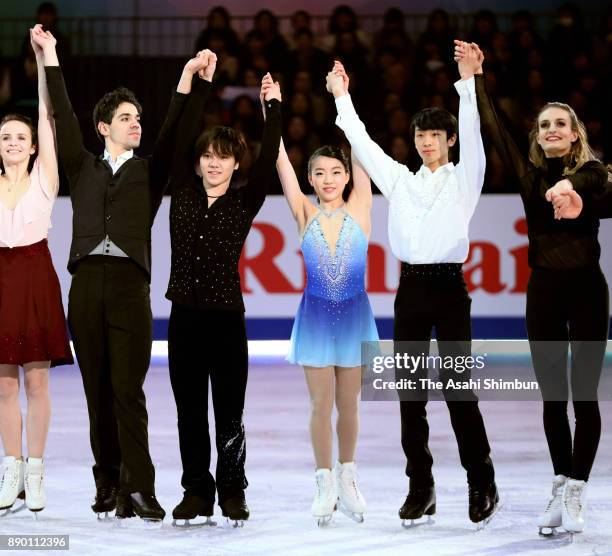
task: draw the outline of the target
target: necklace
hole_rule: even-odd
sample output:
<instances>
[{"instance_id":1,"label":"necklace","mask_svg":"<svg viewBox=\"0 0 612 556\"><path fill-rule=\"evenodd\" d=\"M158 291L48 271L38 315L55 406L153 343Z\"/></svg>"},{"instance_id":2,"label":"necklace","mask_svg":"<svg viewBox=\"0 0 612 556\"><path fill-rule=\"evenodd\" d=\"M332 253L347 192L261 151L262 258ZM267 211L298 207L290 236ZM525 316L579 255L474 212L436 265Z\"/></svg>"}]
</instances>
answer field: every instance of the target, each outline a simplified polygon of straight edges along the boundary
<instances>
[{"instance_id":1,"label":"necklace","mask_svg":"<svg viewBox=\"0 0 612 556\"><path fill-rule=\"evenodd\" d=\"M338 212L342 210L345 205L345 203L342 204L334 209L330 210L329 211L324 209L319 206L319 209L322 213L324 215L327 217L331 217L335 215Z\"/></svg>"},{"instance_id":2,"label":"necklace","mask_svg":"<svg viewBox=\"0 0 612 556\"><path fill-rule=\"evenodd\" d=\"M4 176L8 183L7 187L7 191L10 193L13 192L13 189L17 189L25 180L29 178L29 175L25 174L27 175L23 177L15 182L10 182L8 178L9 177Z\"/></svg>"},{"instance_id":3,"label":"necklace","mask_svg":"<svg viewBox=\"0 0 612 556\"><path fill-rule=\"evenodd\" d=\"M219 198L223 196L225 194L221 195L215 196L207 194L205 195L209 198Z\"/></svg>"}]
</instances>

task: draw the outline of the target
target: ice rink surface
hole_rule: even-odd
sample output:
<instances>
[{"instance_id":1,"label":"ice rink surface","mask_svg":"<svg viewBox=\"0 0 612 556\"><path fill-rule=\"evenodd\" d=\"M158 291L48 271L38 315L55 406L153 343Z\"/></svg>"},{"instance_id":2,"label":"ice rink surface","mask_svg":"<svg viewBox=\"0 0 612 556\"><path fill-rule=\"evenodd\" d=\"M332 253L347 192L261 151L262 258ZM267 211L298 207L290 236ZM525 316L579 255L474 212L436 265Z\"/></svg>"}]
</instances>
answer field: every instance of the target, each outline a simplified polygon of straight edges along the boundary
<instances>
[{"instance_id":1,"label":"ice rink surface","mask_svg":"<svg viewBox=\"0 0 612 556\"><path fill-rule=\"evenodd\" d=\"M251 365L245 414L247 434L247 475L250 485L246 493L252 516L243 529L234 529L216 512L217 527L186 530L174 529L168 516L161 530L144 530L136 523L122 529L113 523L98 522L89 507L94 493L85 401L78 368L53 368L51 384L53 415L46 457L46 486L49 502L37 521L27 510L0 519L0 534L69 534L69 554L78 555L320 555L520 555L612 555L612 402L601 403L603 434L588 490L587 531L572 538L563 533L546 539L538 536L535 520L547 503L553 475L541 421L541 404L536 402L487 402L481 404L490 441L503 507L484 531L477 531L467 517L467 486L445 404L431 401L428 407L437 496L435 523L403 530L397 515L408 489L400 440L398 404L391 402L363 402L361 406L361 431L357 458L361 488L369 506L364 524L357 524L338 512L329 527L320 530L309 513L314 490L313 460L307 429L309 405L302 371L278 361L257 361ZM169 514L182 497L175 407L166 366L153 366L146 380L151 451L157 474L156 487L158 499Z\"/></svg>"}]
</instances>

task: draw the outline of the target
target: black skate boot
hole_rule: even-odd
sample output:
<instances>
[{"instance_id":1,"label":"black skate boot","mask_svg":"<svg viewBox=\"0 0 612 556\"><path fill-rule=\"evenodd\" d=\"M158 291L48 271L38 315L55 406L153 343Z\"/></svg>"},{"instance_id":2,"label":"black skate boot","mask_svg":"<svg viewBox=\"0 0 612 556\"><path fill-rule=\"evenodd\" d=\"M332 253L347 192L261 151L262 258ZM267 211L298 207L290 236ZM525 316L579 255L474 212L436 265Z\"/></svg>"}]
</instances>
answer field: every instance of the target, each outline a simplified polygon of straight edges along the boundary
<instances>
[{"instance_id":1,"label":"black skate boot","mask_svg":"<svg viewBox=\"0 0 612 556\"><path fill-rule=\"evenodd\" d=\"M160 524L165 516L165 512L156 499L154 495L137 492L127 494L120 493L117 498L116 517L122 519L133 517L136 515L146 522L154 524Z\"/></svg>"},{"instance_id":2,"label":"black skate boot","mask_svg":"<svg viewBox=\"0 0 612 556\"><path fill-rule=\"evenodd\" d=\"M91 506L92 511L98 514L98 521L105 521L109 520L108 513L115 510L117 502L117 486L110 486L106 487L97 487L95 498ZM101 513L105 513L103 517L101 517Z\"/></svg>"},{"instance_id":3,"label":"black skate boot","mask_svg":"<svg viewBox=\"0 0 612 556\"><path fill-rule=\"evenodd\" d=\"M480 486L469 486L469 516L471 521L478 524L482 529L492 519L499 506L499 497L495 482L489 484Z\"/></svg>"},{"instance_id":4,"label":"black skate boot","mask_svg":"<svg viewBox=\"0 0 612 556\"><path fill-rule=\"evenodd\" d=\"M174 509L172 514L173 518L172 526L180 528L188 528L206 526L213 526L217 524L210 519L214 512L214 501L208 501L194 494L185 493L182 500ZM191 520L195 519L199 516L203 516L207 519L203 522L191 523Z\"/></svg>"},{"instance_id":5,"label":"black skate boot","mask_svg":"<svg viewBox=\"0 0 612 556\"><path fill-rule=\"evenodd\" d=\"M234 522L233 527L243 527L245 521L249 519L250 514L249 509L246 503L244 493L242 493L219 502L223 517L225 517Z\"/></svg>"},{"instance_id":6,"label":"black skate boot","mask_svg":"<svg viewBox=\"0 0 612 556\"><path fill-rule=\"evenodd\" d=\"M399 516L402 520L402 527L409 528L414 526L414 520L419 519L424 515L428 516L428 522L432 521L430 517L436 513L436 502L435 487L432 485L428 487L418 488L410 487L408 495L403 505L399 511ZM408 519L412 522L409 524L405 523Z\"/></svg>"}]
</instances>

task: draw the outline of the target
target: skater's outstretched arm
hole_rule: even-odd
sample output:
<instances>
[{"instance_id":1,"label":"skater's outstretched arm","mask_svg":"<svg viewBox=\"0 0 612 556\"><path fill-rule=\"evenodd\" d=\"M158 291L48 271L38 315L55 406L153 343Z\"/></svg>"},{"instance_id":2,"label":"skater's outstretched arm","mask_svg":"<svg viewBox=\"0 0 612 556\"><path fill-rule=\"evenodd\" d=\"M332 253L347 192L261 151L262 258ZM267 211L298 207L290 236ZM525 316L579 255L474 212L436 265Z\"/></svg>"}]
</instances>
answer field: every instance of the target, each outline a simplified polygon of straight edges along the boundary
<instances>
[{"instance_id":1,"label":"skater's outstretched arm","mask_svg":"<svg viewBox=\"0 0 612 556\"><path fill-rule=\"evenodd\" d=\"M260 99L265 121L261 150L251 172L248 183L245 187L246 202L249 213L253 216L258 212L274 179L274 172L279 153L279 148L281 137L281 112L280 108L282 99L280 86L279 82L274 82L271 76L268 72L263 78L260 93Z\"/></svg>"},{"instance_id":2,"label":"skater's outstretched arm","mask_svg":"<svg viewBox=\"0 0 612 556\"><path fill-rule=\"evenodd\" d=\"M206 100L210 91L212 79L215 70L217 58L215 54L209 50L199 52L185 64L176 91L173 93L167 115L158 135L151 158L150 180L156 199L160 202L170 177L179 166L182 173L193 168L193 146L201 129L201 125ZM172 179L173 186L178 185L177 181Z\"/></svg>"},{"instance_id":3,"label":"skater's outstretched arm","mask_svg":"<svg viewBox=\"0 0 612 556\"><path fill-rule=\"evenodd\" d=\"M486 90L483 73L474 75L477 104L484 139L496 149L504 165L506 172L515 177L516 182L520 184L519 179L529 171L529 165L527 159L523 156L512 138L502 123ZM463 43L455 46L455 60L458 62L467 55L468 48ZM477 45L471 43L468 47L474 49L479 60L483 60L484 56Z\"/></svg>"},{"instance_id":4,"label":"skater's outstretched arm","mask_svg":"<svg viewBox=\"0 0 612 556\"><path fill-rule=\"evenodd\" d=\"M44 34L42 25L38 24L30 30L31 44L35 54L37 66L38 78L38 158L44 178L43 183L47 184L44 188L46 194L51 197L56 196L59 188L59 180L54 122L51 113L52 109L47 86L44 65L43 39L37 42L36 37Z\"/></svg>"},{"instance_id":5,"label":"skater's outstretched arm","mask_svg":"<svg viewBox=\"0 0 612 556\"><path fill-rule=\"evenodd\" d=\"M351 145L351 149L384 196L390 199L397 184L402 177L408 177L413 175L407 167L397 162L387 155L369 136L362 121L358 117L349 94L349 79L343 66L340 62L336 61L332 70L327 74L326 83L327 90L332 93L335 99L338 115L336 119L336 125L342 129Z\"/></svg>"},{"instance_id":6,"label":"skater's outstretched arm","mask_svg":"<svg viewBox=\"0 0 612 556\"><path fill-rule=\"evenodd\" d=\"M458 123L459 133L459 162L457 166L457 171L461 177L459 184L473 209L477 203L483 186L486 163L486 158L480 130L480 119L477 106L474 75L482 75L482 58L474 48L470 48L468 43L455 40L455 44L462 49L462 56L457 59L458 68L461 79L454 84L460 98Z\"/></svg>"},{"instance_id":7,"label":"skater's outstretched arm","mask_svg":"<svg viewBox=\"0 0 612 556\"><path fill-rule=\"evenodd\" d=\"M367 237L369 237L371 230L371 219L372 197L371 180L364 167L352 151L351 154L351 160L353 184L353 188L348 200L348 205L352 211L356 214L358 221Z\"/></svg>"},{"instance_id":8,"label":"skater's outstretched arm","mask_svg":"<svg viewBox=\"0 0 612 556\"><path fill-rule=\"evenodd\" d=\"M281 139L278 158L276 164L277 171L283 190L286 199L292 214L298 225L300 236L303 234L304 228L308 220L308 208L314 210L314 206L302 192L294 169L290 161L284 146L282 139Z\"/></svg>"},{"instance_id":9,"label":"skater's outstretched arm","mask_svg":"<svg viewBox=\"0 0 612 556\"><path fill-rule=\"evenodd\" d=\"M38 25L32 36L33 41L42 49L42 55L51 108L55 124L57 147L60 161L68 177L71 191L77 182L76 178L84 161L87 156L94 156L85 149L79 124L70 102L56 52L56 40L49 31L44 31Z\"/></svg>"}]
</instances>

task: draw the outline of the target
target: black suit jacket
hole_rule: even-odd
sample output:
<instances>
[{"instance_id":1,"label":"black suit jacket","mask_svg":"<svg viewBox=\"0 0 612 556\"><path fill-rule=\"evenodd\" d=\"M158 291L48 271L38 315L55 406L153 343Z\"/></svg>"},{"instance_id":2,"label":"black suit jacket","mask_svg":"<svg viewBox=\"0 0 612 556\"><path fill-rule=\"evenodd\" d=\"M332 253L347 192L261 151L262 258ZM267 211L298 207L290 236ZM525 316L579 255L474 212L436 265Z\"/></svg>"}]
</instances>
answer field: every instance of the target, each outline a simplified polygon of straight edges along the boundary
<instances>
[{"instance_id":1,"label":"black suit jacket","mask_svg":"<svg viewBox=\"0 0 612 556\"><path fill-rule=\"evenodd\" d=\"M85 148L78 122L71 105L60 67L46 66L45 70L56 128L59 159L68 178L73 209L73 228L68 270L73 273L79 260L86 256L107 236L150 276L151 272L151 228L167 185L177 124L187 96L174 91L165 121L160 131L152 154L145 158L135 156L124 163L114 175L108 163Z\"/></svg>"}]
</instances>

